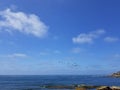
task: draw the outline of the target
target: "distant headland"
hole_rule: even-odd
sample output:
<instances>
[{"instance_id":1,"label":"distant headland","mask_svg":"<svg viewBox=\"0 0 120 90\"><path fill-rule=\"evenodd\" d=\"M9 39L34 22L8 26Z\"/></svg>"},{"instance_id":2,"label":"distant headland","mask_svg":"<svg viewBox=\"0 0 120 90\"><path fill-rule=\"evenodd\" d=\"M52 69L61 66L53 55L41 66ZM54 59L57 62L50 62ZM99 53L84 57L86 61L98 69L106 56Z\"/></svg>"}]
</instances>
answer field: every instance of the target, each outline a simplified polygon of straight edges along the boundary
<instances>
[{"instance_id":1,"label":"distant headland","mask_svg":"<svg viewBox=\"0 0 120 90\"><path fill-rule=\"evenodd\" d=\"M120 71L119 71L117 72L116 72L109 76L113 77L120 78Z\"/></svg>"}]
</instances>

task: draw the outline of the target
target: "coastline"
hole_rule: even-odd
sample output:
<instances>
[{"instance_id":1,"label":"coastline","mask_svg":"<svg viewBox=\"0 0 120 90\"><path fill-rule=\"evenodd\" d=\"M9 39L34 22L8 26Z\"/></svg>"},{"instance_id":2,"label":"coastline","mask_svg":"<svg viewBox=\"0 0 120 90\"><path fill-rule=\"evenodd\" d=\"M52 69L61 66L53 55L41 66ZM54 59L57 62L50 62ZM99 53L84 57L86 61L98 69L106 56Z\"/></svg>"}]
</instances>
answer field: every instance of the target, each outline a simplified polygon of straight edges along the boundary
<instances>
[{"instance_id":1,"label":"coastline","mask_svg":"<svg viewBox=\"0 0 120 90\"><path fill-rule=\"evenodd\" d=\"M23 90L120 90L120 86L98 86L86 85L80 84L82 85L76 85L78 86L74 85L66 86L68 85L64 86L66 85L56 85L54 86L50 85L52 86L48 85L50 86L45 86L38 88L27 88Z\"/></svg>"},{"instance_id":2,"label":"coastline","mask_svg":"<svg viewBox=\"0 0 120 90\"><path fill-rule=\"evenodd\" d=\"M101 90L120 90L120 86L101 86L87 85L82 84L80 85L72 85L68 86L62 85L49 85L43 86L43 88L52 89L58 89L65 90L63 89L76 90L91 90L89 89L94 90L92 89Z\"/></svg>"}]
</instances>

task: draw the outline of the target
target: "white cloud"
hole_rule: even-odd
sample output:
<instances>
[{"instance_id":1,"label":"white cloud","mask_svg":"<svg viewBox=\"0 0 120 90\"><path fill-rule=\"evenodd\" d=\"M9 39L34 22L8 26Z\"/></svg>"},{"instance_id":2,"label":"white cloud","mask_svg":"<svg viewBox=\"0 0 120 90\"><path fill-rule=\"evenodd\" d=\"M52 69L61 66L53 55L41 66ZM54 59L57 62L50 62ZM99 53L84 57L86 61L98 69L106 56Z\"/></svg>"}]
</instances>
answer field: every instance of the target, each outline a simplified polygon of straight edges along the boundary
<instances>
[{"instance_id":1,"label":"white cloud","mask_svg":"<svg viewBox=\"0 0 120 90\"><path fill-rule=\"evenodd\" d=\"M109 42L114 42L119 41L119 38L115 37L106 37L105 36L104 41Z\"/></svg>"},{"instance_id":2,"label":"white cloud","mask_svg":"<svg viewBox=\"0 0 120 90\"><path fill-rule=\"evenodd\" d=\"M98 30L96 31L95 31L87 33L82 33L77 36L78 37L73 37L72 39L74 43L80 43L78 44L89 43L93 43L93 40L99 37L106 32L103 30Z\"/></svg>"},{"instance_id":3,"label":"white cloud","mask_svg":"<svg viewBox=\"0 0 120 90\"><path fill-rule=\"evenodd\" d=\"M7 30L9 32L18 31L25 34L29 34L33 35L37 37L43 37L47 34L48 28L40 19L37 15L33 14L27 14L23 12L16 12L10 11L12 10L8 8L8 9L5 10L0 12L0 18L2 18L0 21L0 26L1 30L5 30L3 31Z\"/></svg>"}]
</instances>

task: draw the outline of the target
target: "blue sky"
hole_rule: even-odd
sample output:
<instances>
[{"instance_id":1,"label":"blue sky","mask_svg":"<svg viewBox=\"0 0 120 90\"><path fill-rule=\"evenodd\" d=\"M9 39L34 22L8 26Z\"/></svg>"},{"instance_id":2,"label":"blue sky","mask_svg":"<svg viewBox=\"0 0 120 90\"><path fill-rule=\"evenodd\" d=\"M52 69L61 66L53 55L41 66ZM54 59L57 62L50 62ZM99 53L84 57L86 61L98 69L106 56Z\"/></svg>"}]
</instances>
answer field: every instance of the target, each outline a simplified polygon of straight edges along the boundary
<instances>
[{"instance_id":1,"label":"blue sky","mask_svg":"<svg viewBox=\"0 0 120 90\"><path fill-rule=\"evenodd\" d=\"M120 67L120 24L119 26L120 20L120 0L10 0L6 1L2 0L0 2L0 65L1 63L0 74L2 75L6 74L7 75L48 75L61 74L59 75L70 74L109 74L115 71L119 71Z\"/></svg>"}]
</instances>

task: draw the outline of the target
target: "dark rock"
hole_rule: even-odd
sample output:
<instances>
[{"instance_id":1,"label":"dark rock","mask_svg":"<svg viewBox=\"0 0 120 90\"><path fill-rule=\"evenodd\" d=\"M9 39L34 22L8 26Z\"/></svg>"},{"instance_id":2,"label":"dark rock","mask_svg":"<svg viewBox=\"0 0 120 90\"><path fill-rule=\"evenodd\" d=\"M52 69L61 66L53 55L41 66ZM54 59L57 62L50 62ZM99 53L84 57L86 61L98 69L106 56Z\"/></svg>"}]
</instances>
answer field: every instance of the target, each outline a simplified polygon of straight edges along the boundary
<instances>
[{"instance_id":1,"label":"dark rock","mask_svg":"<svg viewBox=\"0 0 120 90\"><path fill-rule=\"evenodd\" d=\"M120 78L120 71L117 72L112 74L111 76L113 77Z\"/></svg>"},{"instance_id":2,"label":"dark rock","mask_svg":"<svg viewBox=\"0 0 120 90\"><path fill-rule=\"evenodd\" d=\"M100 86L88 85L83 84L79 85L68 85L70 86L64 85L47 85L43 86L43 88L54 89L69 89L82 90L87 90L91 89L92 90L92 89L101 90L120 90L120 87L114 86L111 87L107 86Z\"/></svg>"},{"instance_id":3,"label":"dark rock","mask_svg":"<svg viewBox=\"0 0 120 90\"><path fill-rule=\"evenodd\" d=\"M120 87L116 86L112 86L111 89L114 90L120 90Z\"/></svg>"},{"instance_id":4,"label":"dark rock","mask_svg":"<svg viewBox=\"0 0 120 90\"><path fill-rule=\"evenodd\" d=\"M96 89L98 90L112 90L110 87L106 86L101 86Z\"/></svg>"},{"instance_id":5,"label":"dark rock","mask_svg":"<svg viewBox=\"0 0 120 90\"><path fill-rule=\"evenodd\" d=\"M82 85L79 85L77 86L83 88L88 89L92 89L100 87L100 86L88 85L80 84Z\"/></svg>"},{"instance_id":6,"label":"dark rock","mask_svg":"<svg viewBox=\"0 0 120 90\"><path fill-rule=\"evenodd\" d=\"M69 86L59 85L50 86L52 85L46 85L48 86L44 86L44 88L53 89L74 89L76 87L72 85L73 86Z\"/></svg>"}]
</instances>

